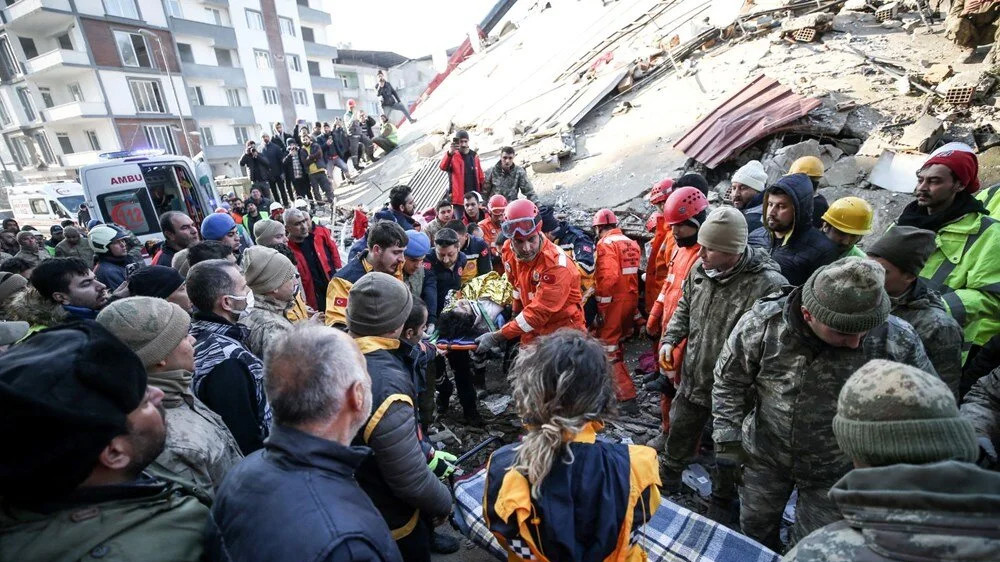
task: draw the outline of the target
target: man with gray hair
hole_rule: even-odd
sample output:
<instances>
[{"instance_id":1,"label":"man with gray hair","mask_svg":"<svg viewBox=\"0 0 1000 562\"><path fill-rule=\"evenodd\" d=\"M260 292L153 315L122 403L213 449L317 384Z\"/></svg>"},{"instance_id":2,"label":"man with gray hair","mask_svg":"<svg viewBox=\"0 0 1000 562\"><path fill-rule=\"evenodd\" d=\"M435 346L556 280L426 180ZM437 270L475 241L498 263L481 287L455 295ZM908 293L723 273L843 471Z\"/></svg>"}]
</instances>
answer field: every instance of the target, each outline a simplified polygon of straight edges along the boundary
<instances>
[{"instance_id":1,"label":"man with gray hair","mask_svg":"<svg viewBox=\"0 0 1000 562\"><path fill-rule=\"evenodd\" d=\"M301 278L303 292L308 306L315 310L323 311L326 307L326 296L329 282L334 273L342 267L341 257L330 230L322 225L313 224L309 214L293 207L283 214L288 240L288 245L295 256L295 262Z\"/></svg>"},{"instance_id":2,"label":"man with gray hair","mask_svg":"<svg viewBox=\"0 0 1000 562\"><path fill-rule=\"evenodd\" d=\"M211 561L250 560L368 560L399 561L403 560L383 518L353 476L370 451L367 447L349 445L368 417L372 404L372 384L359 348L350 337L335 329L314 325L301 325L279 336L270 348L265 369L265 386L273 407L274 425L264 451L256 452L230 472L216 498L208 525L207 550Z\"/></svg>"}]
</instances>

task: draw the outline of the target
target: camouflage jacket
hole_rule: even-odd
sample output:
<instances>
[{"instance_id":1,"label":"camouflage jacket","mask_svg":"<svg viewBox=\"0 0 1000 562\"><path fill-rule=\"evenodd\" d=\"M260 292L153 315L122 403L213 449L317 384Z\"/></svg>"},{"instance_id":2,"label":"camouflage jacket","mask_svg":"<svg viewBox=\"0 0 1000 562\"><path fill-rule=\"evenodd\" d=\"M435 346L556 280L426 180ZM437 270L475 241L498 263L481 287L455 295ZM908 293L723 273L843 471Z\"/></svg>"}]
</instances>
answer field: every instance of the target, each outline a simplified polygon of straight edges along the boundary
<instances>
[{"instance_id":1,"label":"camouflage jacket","mask_svg":"<svg viewBox=\"0 0 1000 562\"><path fill-rule=\"evenodd\" d=\"M681 297L664 334L662 342L677 347L686 337L687 345L681 370L682 377L678 392L696 404L710 408L712 403L713 368L729 333L743 314L748 311L757 299L779 290L787 282L780 272L780 266L772 260L764 249L748 247L732 272L723 277L708 277L700 260L690 271L684 282Z\"/></svg>"},{"instance_id":2,"label":"camouflage jacket","mask_svg":"<svg viewBox=\"0 0 1000 562\"><path fill-rule=\"evenodd\" d=\"M292 323L286 318L286 312L294 306L294 301L290 303L280 303L268 297L260 297L255 300L253 309L247 314L240 318L239 323L249 328L249 334L245 341L246 345L254 355L263 360L266 349L279 335L292 328Z\"/></svg>"},{"instance_id":3,"label":"camouflage jacket","mask_svg":"<svg viewBox=\"0 0 1000 562\"><path fill-rule=\"evenodd\" d=\"M140 560L157 561L176 561L199 560L203 552L203 536L210 509L190 489L178 484L145 476L126 484L78 490L74 499L33 509L6 504L0 506L0 560L29 562L40 561L83 561L120 562Z\"/></svg>"},{"instance_id":4,"label":"camouflage jacket","mask_svg":"<svg viewBox=\"0 0 1000 562\"><path fill-rule=\"evenodd\" d=\"M946 311L944 303L940 295L927 287L923 279L918 278L911 290L901 297L892 299L893 307L890 313L910 323L921 338L926 353L938 374L951 390L957 399L962 372L962 352L964 337L961 325Z\"/></svg>"},{"instance_id":5,"label":"camouflage jacket","mask_svg":"<svg viewBox=\"0 0 1000 562\"><path fill-rule=\"evenodd\" d=\"M30 252L25 250L21 250L12 257L14 257L23 259L33 266L37 266L42 261L51 257L45 249L41 249L36 252Z\"/></svg>"},{"instance_id":6,"label":"camouflage jacket","mask_svg":"<svg viewBox=\"0 0 1000 562\"><path fill-rule=\"evenodd\" d=\"M69 244L67 240L60 241L55 248L55 257L68 258L79 258L84 260L88 267L93 267L95 260L95 254L86 239L81 239L81 241L75 246Z\"/></svg>"},{"instance_id":7,"label":"camouflage jacket","mask_svg":"<svg viewBox=\"0 0 1000 562\"><path fill-rule=\"evenodd\" d=\"M491 196L499 194L503 196L510 202L516 200L521 193L529 200L537 202L537 198L532 185L523 167L516 165L509 171L503 170L499 161L493 167L486 171L485 180L482 191L486 202Z\"/></svg>"},{"instance_id":8,"label":"camouflage jacket","mask_svg":"<svg viewBox=\"0 0 1000 562\"><path fill-rule=\"evenodd\" d=\"M171 371L158 373L148 373L148 383L164 392L162 403L165 413L167 432L164 450L154 462L153 467L159 475L162 471L193 484L212 497L228 470L242 460L243 456L233 436L221 418L190 393L191 373L186 371Z\"/></svg>"},{"instance_id":9,"label":"camouflage jacket","mask_svg":"<svg viewBox=\"0 0 1000 562\"><path fill-rule=\"evenodd\" d=\"M1000 450L1000 369L999 367L977 381L965 396L960 409L961 415L972 423L978 437L988 438L993 444L995 449Z\"/></svg>"},{"instance_id":10,"label":"camouflage jacket","mask_svg":"<svg viewBox=\"0 0 1000 562\"><path fill-rule=\"evenodd\" d=\"M1000 475L957 460L922 465L896 465L852 470L831 488L830 495L845 518L807 535L782 560L799 562L921 560L1000 560L1000 535L996 517L1000 510Z\"/></svg>"},{"instance_id":11,"label":"camouflage jacket","mask_svg":"<svg viewBox=\"0 0 1000 562\"><path fill-rule=\"evenodd\" d=\"M789 472L798 481L822 484L840 477L852 467L838 446L831 428L840 389L853 372L872 359L886 359L908 364L932 373L934 369L926 355L919 337L909 324L892 316L882 325L869 332L858 349L840 348L827 345L814 335L801 316L801 288L796 288L779 295L762 298L739 320L726 342L716 364L713 397L714 439L716 443L742 441L743 448L751 455ZM756 405L750 402L755 393Z\"/></svg>"}]
</instances>

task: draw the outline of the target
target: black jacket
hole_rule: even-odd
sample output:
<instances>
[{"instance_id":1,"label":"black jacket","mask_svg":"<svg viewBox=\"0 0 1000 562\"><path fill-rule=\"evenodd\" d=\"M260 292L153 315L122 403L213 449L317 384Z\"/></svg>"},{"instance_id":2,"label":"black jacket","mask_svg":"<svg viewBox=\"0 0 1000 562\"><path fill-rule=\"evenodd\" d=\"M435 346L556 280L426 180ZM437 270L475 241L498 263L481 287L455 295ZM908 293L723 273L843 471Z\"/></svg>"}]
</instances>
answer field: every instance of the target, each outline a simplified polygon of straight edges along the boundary
<instances>
[{"instance_id":1,"label":"black jacket","mask_svg":"<svg viewBox=\"0 0 1000 562\"><path fill-rule=\"evenodd\" d=\"M747 222L748 232L752 233L763 226L763 205L764 193L759 191L751 200L742 211Z\"/></svg>"},{"instance_id":2,"label":"black jacket","mask_svg":"<svg viewBox=\"0 0 1000 562\"><path fill-rule=\"evenodd\" d=\"M336 154L343 160L345 161L351 157L350 148L350 139L345 130L341 127L337 128L334 128L331 134L334 142L333 146L334 146Z\"/></svg>"},{"instance_id":3,"label":"black jacket","mask_svg":"<svg viewBox=\"0 0 1000 562\"><path fill-rule=\"evenodd\" d=\"M206 554L210 561L272 560L277 561L307 560L324 561L402 561L401 556L385 522L355 479L355 472L372 453L366 447L348 447L275 423L263 450L251 455L229 472L216 497L207 527Z\"/></svg>"},{"instance_id":4,"label":"black jacket","mask_svg":"<svg viewBox=\"0 0 1000 562\"><path fill-rule=\"evenodd\" d=\"M287 149L284 144L278 141L276 137L272 137L271 141L266 144L261 151L261 155L265 160L269 168L270 174L270 179L275 179L282 175L283 171L282 160Z\"/></svg>"},{"instance_id":5,"label":"black jacket","mask_svg":"<svg viewBox=\"0 0 1000 562\"><path fill-rule=\"evenodd\" d=\"M397 93L391 84L387 81L382 86L377 87L377 94L382 98L381 105L386 106L391 106L401 101Z\"/></svg>"},{"instance_id":6,"label":"black jacket","mask_svg":"<svg viewBox=\"0 0 1000 562\"><path fill-rule=\"evenodd\" d=\"M779 239L768 228L766 223L750 235L750 243L758 245L768 250L774 260L780 265L782 273L791 285L801 286L817 268L837 260L841 252L837 246L812 225L813 193L811 182L806 174L792 174L779 179L770 189L780 190L791 198L794 208L794 223L792 231L786 239ZM763 208L767 209L768 195L764 195Z\"/></svg>"},{"instance_id":7,"label":"black jacket","mask_svg":"<svg viewBox=\"0 0 1000 562\"><path fill-rule=\"evenodd\" d=\"M271 178L269 161L258 151L256 151L252 154L245 152L239 162L239 166L247 168L248 174L252 182L267 181Z\"/></svg>"},{"instance_id":8,"label":"black jacket","mask_svg":"<svg viewBox=\"0 0 1000 562\"><path fill-rule=\"evenodd\" d=\"M437 292L437 304L434 313L435 317L440 314L447 301L447 296L450 291L456 291L460 289L462 285L462 272L465 268L468 262L466 255L460 251L457 257L456 263L450 268L446 267L437 259L436 254L432 251L426 259L426 263L431 267L425 271L425 275L432 275L435 277Z\"/></svg>"},{"instance_id":9,"label":"black jacket","mask_svg":"<svg viewBox=\"0 0 1000 562\"><path fill-rule=\"evenodd\" d=\"M286 181L294 181L295 179L293 172L292 158L298 157L301 165L302 175L299 181L305 180L307 183L309 174L307 161L309 154L305 149L300 147L294 153L286 152L282 161Z\"/></svg>"}]
</instances>

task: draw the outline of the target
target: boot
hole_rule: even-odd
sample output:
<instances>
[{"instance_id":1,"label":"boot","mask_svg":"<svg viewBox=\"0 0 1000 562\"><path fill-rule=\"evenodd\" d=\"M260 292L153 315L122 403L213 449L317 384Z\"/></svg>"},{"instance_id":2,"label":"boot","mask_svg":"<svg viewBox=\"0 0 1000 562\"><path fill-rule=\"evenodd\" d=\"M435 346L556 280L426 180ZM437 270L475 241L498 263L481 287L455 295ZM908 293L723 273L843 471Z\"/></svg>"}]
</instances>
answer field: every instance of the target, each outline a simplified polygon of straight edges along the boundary
<instances>
[{"instance_id":1,"label":"boot","mask_svg":"<svg viewBox=\"0 0 1000 562\"><path fill-rule=\"evenodd\" d=\"M656 371L649 373L645 373L639 369L636 369L636 374L642 376L641 381L644 385L654 381L658 379L661 375Z\"/></svg>"},{"instance_id":2,"label":"boot","mask_svg":"<svg viewBox=\"0 0 1000 562\"><path fill-rule=\"evenodd\" d=\"M631 399L619 402L619 413L623 416L635 416L639 414L639 407L636 398Z\"/></svg>"},{"instance_id":3,"label":"boot","mask_svg":"<svg viewBox=\"0 0 1000 562\"><path fill-rule=\"evenodd\" d=\"M659 453L665 452L665 448L667 436L667 432L661 432L655 437L647 442L646 445L654 449Z\"/></svg>"},{"instance_id":4,"label":"boot","mask_svg":"<svg viewBox=\"0 0 1000 562\"><path fill-rule=\"evenodd\" d=\"M660 470L661 482L662 483L661 488L663 492L669 495L680 493L682 485L682 473L673 470L663 465Z\"/></svg>"},{"instance_id":5,"label":"boot","mask_svg":"<svg viewBox=\"0 0 1000 562\"><path fill-rule=\"evenodd\" d=\"M736 504L733 500L720 498L714 495L711 498L708 511L706 516L716 522L739 531L738 523L739 523L738 511L734 508Z\"/></svg>"},{"instance_id":6,"label":"boot","mask_svg":"<svg viewBox=\"0 0 1000 562\"><path fill-rule=\"evenodd\" d=\"M670 381L664 376L659 376L658 378L650 383L647 383L643 388L648 391L660 393L672 398L676 395L676 389Z\"/></svg>"},{"instance_id":7,"label":"boot","mask_svg":"<svg viewBox=\"0 0 1000 562\"><path fill-rule=\"evenodd\" d=\"M451 554L457 552L460 548L460 543L458 539L452 536L441 533L436 531L432 531L430 551L437 554Z\"/></svg>"}]
</instances>

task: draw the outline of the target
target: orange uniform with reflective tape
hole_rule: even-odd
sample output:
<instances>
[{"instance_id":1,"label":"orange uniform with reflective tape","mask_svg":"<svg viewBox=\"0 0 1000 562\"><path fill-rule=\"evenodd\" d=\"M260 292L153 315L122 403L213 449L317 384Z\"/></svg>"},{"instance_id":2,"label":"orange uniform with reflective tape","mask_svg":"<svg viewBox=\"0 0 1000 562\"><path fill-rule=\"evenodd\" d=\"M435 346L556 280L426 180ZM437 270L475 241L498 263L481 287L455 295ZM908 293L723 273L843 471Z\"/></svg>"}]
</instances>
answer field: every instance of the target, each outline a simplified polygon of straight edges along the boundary
<instances>
[{"instance_id":1,"label":"orange uniform with reflective tape","mask_svg":"<svg viewBox=\"0 0 1000 562\"><path fill-rule=\"evenodd\" d=\"M611 364L618 400L628 400L636 397L636 389L624 364L624 349L622 340L631 332L638 303L638 272L641 250L638 244L623 234L619 228L608 230L597 244L595 276L596 298L599 315L603 318L603 323L596 329L596 336L600 339Z\"/></svg>"},{"instance_id":2,"label":"orange uniform with reflective tape","mask_svg":"<svg viewBox=\"0 0 1000 562\"><path fill-rule=\"evenodd\" d=\"M491 218L487 217L478 223L483 233L482 237L490 246L494 254L499 254L496 247L496 243L499 238L501 232L499 224L495 224Z\"/></svg>"},{"instance_id":3,"label":"orange uniform with reflective tape","mask_svg":"<svg viewBox=\"0 0 1000 562\"><path fill-rule=\"evenodd\" d=\"M561 328L572 328L585 331L585 323L581 303L580 272L564 251L543 236L541 249L535 259L529 262L520 261L516 258L509 240L503 244L502 257L507 277L514 287L512 307L515 317L500 329L504 338L509 340L520 336L522 344L530 343L535 337L552 333Z\"/></svg>"},{"instance_id":4,"label":"orange uniform with reflective tape","mask_svg":"<svg viewBox=\"0 0 1000 562\"><path fill-rule=\"evenodd\" d=\"M656 224L656 231L650 247L650 254L647 261L645 285L645 310L648 315L651 311L667 274L667 263L676 245L672 235L672 229L665 221L662 216L658 216Z\"/></svg>"}]
</instances>

